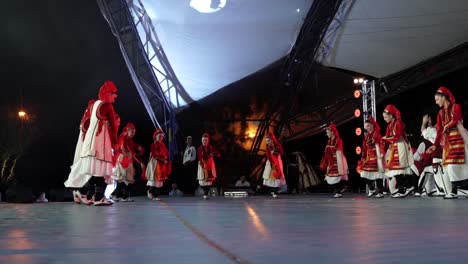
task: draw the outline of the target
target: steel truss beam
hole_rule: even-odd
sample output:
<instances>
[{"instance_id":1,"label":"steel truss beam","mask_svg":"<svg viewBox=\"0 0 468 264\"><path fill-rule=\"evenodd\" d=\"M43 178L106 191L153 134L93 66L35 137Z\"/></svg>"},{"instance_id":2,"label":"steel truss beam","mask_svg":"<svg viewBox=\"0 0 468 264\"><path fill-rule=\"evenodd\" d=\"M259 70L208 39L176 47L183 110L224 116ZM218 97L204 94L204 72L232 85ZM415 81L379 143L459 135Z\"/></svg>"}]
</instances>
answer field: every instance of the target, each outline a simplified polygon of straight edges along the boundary
<instances>
[{"instance_id":1,"label":"steel truss beam","mask_svg":"<svg viewBox=\"0 0 468 264\"><path fill-rule=\"evenodd\" d=\"M431 81L463 68L468 67L468 41L450 50L398 73L379 79L375 81L375 98L376 104L380 103L384 100L403 92L407 91ZM291 122L307 122L311 126L307 128L290 135L285 139L287 141L297 139L306 136L311 136L321 132L323 123L332 121L337 125L345 123L353 119L353 113L355 108L360 107L352 95L352 90L349 96L344 98L338 99L336 103L311 109L305 113L296 116L291 119ZM332 109L336 110L334 115Z\"/></svg>"},{"instance_id":2,"label":"steel truss beam","mask_svg":"<svg viewBox=\"0 0 468 264\"><path fill-rule=\"evenodd\" d=\"M259 155L260 147L264 136L271 128L276 134L283 129L288 129L287 125L290 116L295 110L294 104L299 94L303 87L305 81L309 75L312 67L315 63L314 59L324 38L328 28L338 11L343 1L344 0L314 0L309 10L296 40L295 44L286 59L282 67L281 74L281 80L289 92L287 97L279 96L278 101L270 105L268 110L262 119L269 120L259 124L250 152L249 170L252 171L261 158Z\"/></svg>"},{"instance_id":3,"label":"steel truss beam","mask_svg":"<svg viewBox=\"0 0 468 264\"><path fill-rule=\"evenodd\" d=\"M418 64L405 70L377 80L376 99L378 103L388 98L409 90L463 68L468 67L468 42L466 42L454 48L435 57Z\"/></svg>"},{"instance_id":4,"label":"steel truss beam","mask_svg":"<svg viewBox=\"0 0 468 264\"><path fill-rule=\"evenodd\" d=\"M159 82L155 74L155 70L148 55L147 51L149 46L155 44L151 38L147 38L143 43L140 38L137 28L129 8L125 0L96 0L104 17L109 23L111 30L118 40L122 54L133 81L148 113L155 127L163 128L168 135L170 150L176 147L171 145L171 139L174 139L176 131L175 116L175 107L170 101L162 85L164 81ZM153 32L154 29L149 30L149 23L143 14L140 19L150 34L155 37L157 36ZM156 46L154 50L158 55L164 55L163 50ZM137 8L133 1L129 1L135 13ZM141 14L146 13L143 8L137 10ZM170 68L167 61L160 64ZM164 78L172 80L172 73ZM159 56L155 55L152 59Z\"/></svg>"}]
</instances>

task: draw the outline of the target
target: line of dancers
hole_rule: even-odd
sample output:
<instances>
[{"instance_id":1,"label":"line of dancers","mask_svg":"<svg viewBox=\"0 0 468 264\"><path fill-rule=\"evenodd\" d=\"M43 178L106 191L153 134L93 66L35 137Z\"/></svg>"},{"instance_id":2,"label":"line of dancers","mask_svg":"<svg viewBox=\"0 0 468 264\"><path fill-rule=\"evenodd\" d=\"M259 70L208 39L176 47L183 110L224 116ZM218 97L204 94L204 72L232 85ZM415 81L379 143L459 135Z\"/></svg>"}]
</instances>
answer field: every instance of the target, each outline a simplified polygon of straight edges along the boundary
<instances>
[{"instance_id":1,"label":"line of dancers","mask_svg":"<svg viewBox=\"0 0 468 264\"><path fill-rule=\"evenodd\" d=\"M468 166L466 162L468 133L463 126L461 108L450 91L445 87L440 87L435 94L435 102L441 108L437 116L436 128L432 125L432 120L427 114L423 118L421 132L424 139L414 153L406 136L405 126L400 111L393 105L386 106L382 114L387 126L383 137L378 124L372 117L365 121L366 134L363 140L362 157L358 165L358 171L368 186L368 197L384 198L384 185L388 187L392 198L402 198L412 193L416 196L438 194L443 193L445 199L457 198L460 194L465 195L468 188ZM80 130L73 163L65 186L73 189L74 202L83 204L99 206L113 204L104 195L105 187L115 181L118 185L111 195L112 200L126 202L133 201L130 197L129 186L135 182L135 173L134 163L139 164L148 189L147 196L153 200L160 200L161 189L171 173L172 165L168 160L169 152L164 143L164 132L160 129L156 129L150 149L149 161L145 164L141 159L145 149L133 141L136 131L135 126L131 123L126 124L121 135L117 136L120 120L114 109L113 105L117 97L117 88L112 81L106 81L99 90L98 100L90 100L80 123ZM204 133L199 148L192 147L192 137L187 137L187 146L183 155L183 165L184 175L196 175L199 185L203 190L203 198L208 200L208 192L217 178L215 160L220 154L210 143L210 134ZM343 183L347 181L349 172L346 158L343 151L343 142L335 125L331 123L326 129L328 140L319 168L325 172L325 181L334 188L334 198L342 197ZM263 184L274 198L278 198L278 189L286 185L282 159L285 151L272 132L266 136L266 161L262 176ZM311 184L320 182L312 177L307 182Z\"/></svg>"},{"instance_id":2,"label":"line of dancers","mask_svg":"<svg viewBox=\"0 0 468 264\"><path fill-rule=\"evenodd\" d=\"M387 105L382 114L384 120L387 124L385 135L381 135L379 125L372 117L365 121L366 134L363 141L362 152L362 158L358 165L358 171L361 177L365 180L369 190L368 197L384 198L384 182L388 187L392 198L401 198L413 193L417 197L424 195L443 194L445 199L453 199L461 195L466 196L468 188L468 166L466 162L468 136L468 132L463 126L461 106L457 104L453 95L447 87L440 87L435 94L435 103L440 107L435 128L429 115L424 115L420 133L424 139L414 153L406 136L405 126L400 111L393 105ZM339 183L347 178L348 170L346 160L343 154L342 142L334 125L330 125L327 129L327 134L329 138L321 164L321 169L326 170L326 179L328 183L335 186L335 197L341 197Z\"/></svg>"},{"instance_id":3,"label":"line of dancers","mask_svg":"<svg viewBox=\"0 0 468 264\"><path fill-rule=\"evenodd\" d=\"M69 188L73 189L73 196L76 203L88 205L103 206L112 205L114 201L131 202L129 186L135 182L135 169L133 164L137 163L141 166L142 176L146 181L148 186L147 197L153 200L160 200L159 196L164 183L170 176L172 167L168 159L169 153L164 141L164 132L157 128L153 135L153 142L150 147L150 156L147 165L141 159L145 149L133 141L136 131L135 126L131 123L126 124L121 134L117 138L117 132L120 125L120 118L115 112L113 105L117 97L117 88L112 81L106 81L101 87L98 94L98 100L90 100L80 123L80 131L75 151L74 159L68 179L64 184ZM201 140L202 144L196 149L191 145L192 141L191 136L187 140L187 148L184 154L183 164L186 171L194 171L196 162L195 158L199 159L196 167L197 179L204 192L203 198L208 200L208 192L217 176L214 158L220 156L219 152L210 144L210 137L209 133L204 133ZM117 187L111 195L112 200L107 199L104 195L106 186L116 181Z\"/></svg>"}]
</instances>

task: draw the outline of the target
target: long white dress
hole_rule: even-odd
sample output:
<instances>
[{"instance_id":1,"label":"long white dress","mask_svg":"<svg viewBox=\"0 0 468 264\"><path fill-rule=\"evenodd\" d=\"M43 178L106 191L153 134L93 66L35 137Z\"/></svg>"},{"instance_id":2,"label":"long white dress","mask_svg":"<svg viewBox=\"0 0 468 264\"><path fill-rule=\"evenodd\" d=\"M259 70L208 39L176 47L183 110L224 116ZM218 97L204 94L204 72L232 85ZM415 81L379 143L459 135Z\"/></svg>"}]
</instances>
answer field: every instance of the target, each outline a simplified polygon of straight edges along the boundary
<instances>
[{"instance_id":1,"label":"long white dress","mask_svg":"<svg viewBox=\"0 0 468 264\"><path fill-rule=\"evenodd\" d=\"M75 153L75 161L71 167L71 171L67 180L64 184L69 188L81 188L86 184L91 177L104 177L107 182L111 181L112 171L112 145L109 130L109 121L105 120L100 120L104 122L102 126L101 131L97 134L100 121L97 116L97 111L103 102L101 100L97 100L93 105L90 120L90 125L83 141L81 142L82 133L80 133Z\"/></svg>"}]
</instances>

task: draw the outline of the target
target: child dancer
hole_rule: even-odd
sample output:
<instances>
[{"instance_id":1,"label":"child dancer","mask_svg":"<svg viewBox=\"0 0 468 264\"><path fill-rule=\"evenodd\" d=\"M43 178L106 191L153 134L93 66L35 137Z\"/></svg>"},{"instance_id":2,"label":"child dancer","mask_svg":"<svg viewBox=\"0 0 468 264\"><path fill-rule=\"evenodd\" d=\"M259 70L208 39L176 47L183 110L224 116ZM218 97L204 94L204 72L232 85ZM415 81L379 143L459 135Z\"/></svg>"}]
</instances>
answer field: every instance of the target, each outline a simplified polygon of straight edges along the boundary
<instances>
[{"instance_id":1,"label":"child dancer","mask_svg":"<svg viewBox=\"0 0 468 264\"><path fill-rule=\"evenodd\" d=\"M151 151L149 160L146 171L147 185L149 188L148 193L147 191L148 198L158 201L161 199L159 197L161 189L163 186L164 181L168 179L168 150L163 141L164 139L164 132L160 129L156 129L153 135L153 139L154 141L151 146Z\"/></svg>"},{"instance_id":2,"label":"child dancer","mask_svg":"<svg viewBox=\"0 0 468 264\"><path fill-rule=\"evenodd\" d=\"M200 187L202 188L204 192L203 199L208 199L208 193L210 188L217 177L215 164L214 157L220 157L219 153L214 147L210 145L210 137L208 133L204 133L202 136L202 145L198 147L197 151L198 165L197 179L198 179Z\"/></svg>"},{"instance_id":3,"label":"child dancer","mask_svg":"<svg viewBox=\"0 0 468 264\"><path fill-rule=\"evenodd\" d=\"M362 178L364 178L369 189L368 197L372 197L376 193L375 198L383 198L383 191L384 165L382 157L383 147L381 143L381 139L380 128L377 122L370 116L365 122L364 127L367 132L365 136L363 141L361 166L361 170L360 174Z\"/></svg>"},{"instance_id":4,"label":"child dancer","mask_svg":"<svg viewBox=\"0 0 468 264\"><path fill-rule=\"evenodd\" d=\"M346 158L343 152L343 144L342 140L339 135L337 128L334 124L330 124L326 129L326 133L328 138L327 144L320 165L321 169L326 171L325 175L325 179L329 185L334 186L334 198L338 198L342 197L342 189L343 181L348 181L348 167Z\"/></svg>"},{"instance_id":5,"label":"child dancer","mask_svg":"<svg viewBox=\"0 0 468 264\"><path fill-rule=\"evenodd\" d=\"M124 128L123 132L119 138L119 142L115 150L116 161L115 172L115 176L113 177L117 182L117 187L111 195L111 198L115 201L130 202L134 201L130 197L130 184L133 184L135 182L134 175L135 177L134 161L137 161L144 170L144 166L138 157L144 153L144 149L140 146L133 142L133 138L136 132L136 128L132 123L128 123Z\"/></svg>"},{"instance_id":6,"label":"child dancer","mask_svg":"<svg viewBox=\"0 0 468 264\"><path fill-rule=\"evenodd\" d=\"M264 170L263 175L263 185L269 187L269 191L273 198L278 198L278 188L286 184L285 180L285 176L283 170L283 165L281 157L284 153L282 146L277 140L273 133L270 132L266 137L266 153L267 159Z\"/></svg>"},{"instance_id":7,"label":"child dancer","mask_svg":"<svg viewBox=\"0 0 468 264\"><path fill-rule=\"evenodd\" d=\"M409 192L403 189L404 185L405 175L412 176L412 171L410 167L413 163L413 155L407 138L405 132L405 125L402 120L400 111L394 105L388 105L383 112L383 118L388 124L385 135L382 139L386 153L386 170L385 174L389 179L389 188L393 198L401 198L406 196Z\"/></svg>"}]
</instances>

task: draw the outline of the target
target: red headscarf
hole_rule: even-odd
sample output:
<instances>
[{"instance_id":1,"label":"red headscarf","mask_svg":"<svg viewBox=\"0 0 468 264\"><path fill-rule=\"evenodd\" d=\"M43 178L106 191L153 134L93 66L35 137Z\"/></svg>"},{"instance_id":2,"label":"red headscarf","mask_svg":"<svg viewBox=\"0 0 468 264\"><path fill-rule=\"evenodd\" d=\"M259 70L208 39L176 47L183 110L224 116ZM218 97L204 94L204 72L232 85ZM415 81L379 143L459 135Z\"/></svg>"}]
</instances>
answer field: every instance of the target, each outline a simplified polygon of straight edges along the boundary
<instances>
[{"instance_id":1,"label":"red headscarf","mask_svg":"<svg viewBox=\"0 0 468 264\"><path fill-rule=\"evenodd\" d=\"M281 167L281 165L279 159L281 155L284 155L283 147L282 146L278 141L272 132L269 132L266 137L271 139L271 142L272 140L274 146L273 147L269 146L266 148L270 148L266 150L267 158L270 162L273 168L274 174L273 174L276 179L280 179L282 177L283 173ZM271 148L273 148L273 153Z\"/></svg>"},{"instance_id":2,"label":"red headscarf","mask_svg":"<svg viewBox=\"0 0 468 264\"><path fill-rule=\"evenodd\" d=\"M371 115L369 118L368 116L368 121L373 124L374 128L374 130L376 133L380 135L380 127L376 121Z\"/></svg>"},{"instance_id":3,"label":"red headscarf","mask_svg":"<svg viewBox=\"0 0 468 264\"><path fill-rule=\"evenodd\" d=\"M267 136L266 137L271 139L272 140L275 147L279 150L280 154L280 155L284 155L283 147L282 146L278 141L274 134L272 132L268 132Z\"/></svg>"},{"instance_id":4,"label":"red headscarf","mask_svg":"<svg viewBox=\"0 0 468 264\"><path fill-rule=\"evenodd\" d=\"M132 129L136 130L135 126L130 122L129 123L128 122L124 128L123 129L124 134L126 132L130 129Z\"/></svg>"},{"instance_id":5,"label":"red headscarf","mask_svg":"<svg viewBox=\"0 0 468 264\"><path fill-rule=\"evenodd\" d=\"M437 93L439 93L445 95L448 99L451 104L455 104L455 98L449 89L443 86L442 86L438 88Z\"/></svg>"},{"instance_id":6,"label":"red headscarf","mask_svg":"<svg viewBox=\"0 0 468 264\"><path fill-rule=\"evenodd\" d=\"M108 93L117 93L117 89L115 85L112 81L108 80L109 81L105 81L103 85L101 87L99 91L98 96L99 100L103 101L107 101Z\"/></svg>"},{"instance_id":7,"label":"red headscarf","mask_svg":"<svg viewBox=\"0 0 468 264\"><path fill-rule=\"evenodd\" d=\"M154 139L158 134L164 134L163 130L161 128L157 128L154 133L153 136Z\"/></svg>"},{"instance_id":8,"label":"red headscarf","mask_svg":"<svg viewBox=\"0 0 468 264\"><path fill-rule=\"evenodd\" d=\"M397 119L401 119L401 114L399 110L393 105L389 104L384 110L384 112L386 112L394 116L396 120Z\"/></svg>"},{"instance_id":9,"label":"red headscarf","mask_svg":"<svg viewBox=\"0 0 468 264\"><path fill-rule=\"evenodd\" d=\"M339 138L339 136L340 138L339 133L335 124L331 123L326 129L331 130L333 134L336 137L334 138Z\"/></svg>"}]
</instances>

